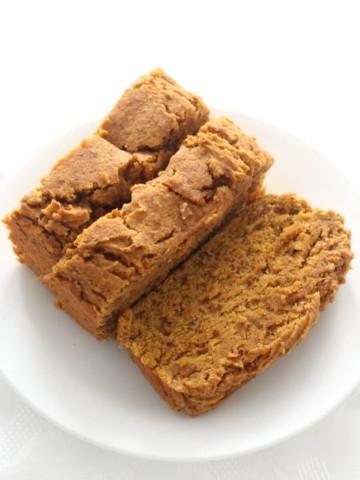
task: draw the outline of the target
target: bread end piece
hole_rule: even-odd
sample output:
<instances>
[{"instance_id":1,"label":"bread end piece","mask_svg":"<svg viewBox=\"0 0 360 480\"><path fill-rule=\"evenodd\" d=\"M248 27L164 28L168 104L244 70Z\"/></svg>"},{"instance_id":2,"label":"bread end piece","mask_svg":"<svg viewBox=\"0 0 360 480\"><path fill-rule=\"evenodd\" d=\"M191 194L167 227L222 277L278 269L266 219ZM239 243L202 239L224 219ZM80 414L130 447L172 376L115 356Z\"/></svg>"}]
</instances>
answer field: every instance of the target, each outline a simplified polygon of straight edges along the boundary
<instances>
[{"instance_id":1,"label":"bread end piece","mask_svg":"<svg viewBox=\"0 0 360 480\"><path fill-rule=\"evenodd\" d=\"M149 74L141 77L126 91L100 126L97 133L118 147L130 151L136 151L144 149L156 149L182 140L186 135L193 134L208 120L209 110L199 96L193 94L185 90L169 77L160 69L156 69Z\"/></svg>"}]
</instances>

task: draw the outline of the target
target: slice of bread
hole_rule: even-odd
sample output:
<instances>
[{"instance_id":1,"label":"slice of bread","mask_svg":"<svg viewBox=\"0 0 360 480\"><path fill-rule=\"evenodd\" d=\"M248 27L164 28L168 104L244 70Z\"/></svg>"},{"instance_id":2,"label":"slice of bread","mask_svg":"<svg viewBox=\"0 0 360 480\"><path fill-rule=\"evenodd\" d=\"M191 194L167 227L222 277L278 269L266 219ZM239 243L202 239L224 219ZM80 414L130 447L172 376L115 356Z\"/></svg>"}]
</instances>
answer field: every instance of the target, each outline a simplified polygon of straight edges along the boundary
<instances>
[{"instance_id":1,"label":"slice of bread","mask_svg":"<svg viewBox=\"0 0 360 480\"><path fill-rule=\"evenodd\" d=\"M320 310L333 300L339 285L344 282L352 257L349 232L345 229L340 215L311 208L305 201L289 195L265 195L241 212L236 213L223 228L159 286L121 316L118 326L118 342L126 349L161 396L176 410L184 410L192 416L215 408L235 390L273 363L276 359L292 350L307 334L318 318Z\"/></svg>"},{"instance_id":2,"label":"slice of bread","mask_svg":"<svg viewBox=\"0 0 360 480\"><path fill-rule=\"evenodd\" d=\"M199 97L185 90L159 69L139 79L131 88L127 89L113 110L99 129L99 134L87 139L57 162L49 174L42 179L40 186L22 198L19 206L3 219L9 230L14 250L21 262L26 264L39 276L50 272L52 267L62 256L78 235L98 218L130 201L132 186L152 179L166 167L171 156L177 151L180 141L189 134L194 134L208 119L209 110ZM152 145L147 138L156 138L156 142ZM120 145L133 153L118 149ZM150 146L151 150L144 148Z\"/></svg>"},{"instance_id":3,"label":"slice of bread","mask_svg":"<svg viewBox=\"0 0 360 480\"><path fill-rule=\"evenodd\" d=\"M115 337L118 315L165 278L171 269L175 267L211 235L237 205L245 205L261 188L262 177L272 164L272 157L259 147L253 138L247 136L231 121L225 118L211 119L201 128L196 136L188 136L160 176L144 184L133 187L131 202L99 219L77 237L74 248L67 250L66 254L54 267L52 273L42 278L45 284L57 297L59 306L90 332L98 338Z\"/></svg>"},{"instance_id":4,"label":"slice of bread","mask_svg":"<svg viewBox=\"0 0 360 480\"><path fill-rule=\"evenodd\" d=\"M195 134L201 125L207 121L209 112L200 97L187 91L180 86L161 69L156 69L149 74L142 76L126 91L100 126L98 133L116 146L131 151L137 151L145 149L158 149L182 140L186 135Z\"/></svg>"},{"instance_id":5,"label":"slice of bread","mask_svg":"<svg viewBox=\"0 0 360 480\"><path fill-rule=\"evenodd\" d=\"M158 172L166 166L175 149L164 149L159 152L145 152L129 153L119 149L99 136L95 135L85 140L56 163L48 175L41 180L42 185L29 193L22 198L19 206L3 219L9 230L14 250L20 261L28 266L38 275L49 273L54 265L82 231L100 217L130 200L131 187L138 182L144 182L156 176Z\"/></svg>"}]
</instances>

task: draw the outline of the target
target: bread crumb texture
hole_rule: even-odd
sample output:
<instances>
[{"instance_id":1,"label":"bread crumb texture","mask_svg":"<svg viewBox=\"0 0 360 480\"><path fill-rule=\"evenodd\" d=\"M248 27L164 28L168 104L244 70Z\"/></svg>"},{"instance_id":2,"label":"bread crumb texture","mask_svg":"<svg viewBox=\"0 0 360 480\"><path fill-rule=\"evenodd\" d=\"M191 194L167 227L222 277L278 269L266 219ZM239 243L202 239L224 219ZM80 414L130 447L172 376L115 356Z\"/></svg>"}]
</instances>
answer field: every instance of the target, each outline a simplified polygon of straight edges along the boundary
<instances>
[{"instance_id":1,"label":"bread crumb texture","mask_svg":"<svg viewBox=\"0 0 360 480\"><path fill-rule=\"evenodd\" d=\"M74 245L42 281L57 295L62 308L92 333L100 338L115 334L118 315L165 278L169 271L182 261L217 229L236 205L244 206L259 189L264 175L273 162L272 157L259 147L253 138L247 136L232 122L225 118L211 119L201 128L196 136L188 136L160 176L144 184L133 187L131 202L99 219L78 236Z\"/></svg>"},{"instance_id":2,"label":"bread crumb texture","mask_svg":"<svg viewBox=\"0 0 360 480\"><path fill-rule=\"evenodd\" d=\"M302 199L289 195L265 195L243 211L238 211L222 229L171 275L155 290L122 315L118 327L118 340L120 345L126 347L131 356L162 397L176 410L183 410L194 416L216 407L236 389L262 371L282 355L290 351L303 339L328 303L333 301L339 285L344 282L351 260L350 232L344 228L343 217L333 212L313 209Z\"/></svg>"}]
</instances>

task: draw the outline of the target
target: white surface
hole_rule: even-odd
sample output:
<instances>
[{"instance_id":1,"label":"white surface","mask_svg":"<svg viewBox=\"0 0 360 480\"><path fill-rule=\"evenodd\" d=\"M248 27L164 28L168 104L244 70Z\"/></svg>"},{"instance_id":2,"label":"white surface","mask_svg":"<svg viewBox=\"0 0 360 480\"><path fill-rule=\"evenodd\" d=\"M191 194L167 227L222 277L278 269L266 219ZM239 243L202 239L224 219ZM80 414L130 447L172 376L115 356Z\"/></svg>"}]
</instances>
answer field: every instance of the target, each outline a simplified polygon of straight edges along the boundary
<instances>
[{"instance_id":1,"label":"white surface","mask_svg":"<svg viewBox=\"0 0 360 480\"><path fill-rule=\"evenodd\" d=\"M172 412L154 392L125 353L117 348L116 342L98 342L62 312L52 307L53 296L34 280L34 274L15 262L9 243L3 234L0 241L0 250L7 253L0 276L0 306L6 313L0 321L0 361L4 373L15 389L39 411L58 425L90 442L122 453L161 460L206 460L247 453L267 447L297 433L321 418L344 399L360 380L360 357L358 353L360 341L360 298L356 296L356 285L360 284L360 273L355 259L345 287L341 288L336 303L321 315L321 320L304 344L299 349L237 392L217 410L194 419ZM219 111L215 114L226 114L259 141L277 159L266 181L269 191L278 192L296 191L316 206L336 209L344 214L352 228L353 251L360 252L360 220L358 215L356 194L333 166L325 161L316 151L291 135L253 118L231 112ZM61 152L66 152L97 128L99 120L72 131L56 140L30 160L26 168L22 168L1 191L6 212L11 209L23 192L35 185L42 172L47 172Z\"/></svg>"},{"instance_id":2,"label":"white surface","mask_svg":"<svg viewBox=\"0 0 360 480\"><path fill-rule=\"evenodd\" d=\"M260 452L221 461L180 463L151 461L122 455L95 447L63 432L39 416L16 396L7 386L0 373L1 410L0 415L0 480L79 480L157 480L161 479L184 480L335 480L358 480L360 432L360 390L356 392L334 412L309 430L283 443Z\"/></svg>"},{"instance_id":3,"label":"white surface","mask_svg":"<svg viewBox=\"0 0 360 480\"><path fill-rule=\"evenodd\" d=\"M164 1L141 2L77 1L57 2L6 2L1 7L0 21L1 74L0 81L0 126L2 133L0 177L16 169L35 152L61 133L92 118L106 114L123 89L138 76L156 66L162 66L183 85L201 94L210 106L219 105L262 118L290 130L324 153L357 189L359 168L358 132L360 111L358 50L360 34L356 1L305 1L296 3L284 1L218 1L169 3ZM360 475L359 447L360 439L360 397L357 393L338 410L309 431L277 447L237 459L219 462L183 465L135 460L86 445L51 426L21 403L2 381L0 389L0 479L36 479L169 478L194 478L295 479L358 479Z\"/></svg>"}]
</instances>

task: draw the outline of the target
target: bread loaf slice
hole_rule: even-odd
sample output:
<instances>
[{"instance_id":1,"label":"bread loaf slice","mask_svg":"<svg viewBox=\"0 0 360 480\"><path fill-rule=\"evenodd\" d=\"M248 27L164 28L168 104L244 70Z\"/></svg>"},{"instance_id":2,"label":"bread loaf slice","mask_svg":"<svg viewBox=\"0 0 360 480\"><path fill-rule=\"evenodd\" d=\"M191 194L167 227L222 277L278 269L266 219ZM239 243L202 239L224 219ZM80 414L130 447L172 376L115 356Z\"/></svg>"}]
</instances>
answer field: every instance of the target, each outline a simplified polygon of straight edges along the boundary
<instances>
[{"instance_id":1,"label":"bread loaf slice","mask_svg":"<svg viewBox=\"0 0 360 480\"><path fill-rule=\"evenodd\" d=\"M273 162L270 155L258 147L254 139L247 136L230 120L221 118L211 120L204 125L196 136L187 136L178 152L172 157L168 166L158 178L133 188L131 202L96 221L78 237L73 248L68 250L65 257L55 266L52 273L44 277L43 282L56 294L60 307L98 338L116 335L116 325L119 314L165 278L169 271L183 260L217 228L236 205L242 206L260 190L262 177Z\"/></svg>"},{"instance_id":2,"label":"bread loaf slice","mask_svg":"<svg viewBox=\"0 0 360 480\"><path fill-rule=\"evenodd\" d=\"M100 126L98 133L113 144L128 151L137 151L145 149L159 149L177 142L181 140L187 135L196 133L201 125L207 121L209 112L200 97L189 92L182 88L161 69L156 69L150 73L140 78L126 91Z\"/></svg>"},{"instance_id":3,"label":"bread loaf slice","mask_svg":"<svg viewBox=\"0 0 360 480\"><path fill-rule=\"evenodd\" d=\"M173 151L169 149L163 149L161 153L143 152L129 153L119 149L99 136L82 140L81 144L57 162L47 177L42 178L42 185L23 197L18 208L5 217L4 221L8 228L15 252L21 262L27 264L38 276L50 272L52 267L62 256L67 247L71 245L79 233L97 219L130 199L130 190L134 183L153 178L159 170L165 167Z\"/></svg>"},{"instance_id":4,"label":"bread loaf slice","mask_svg":"<svg viewBox=\"0 0 360 480\"><path fill-rule=\"evenodd\" d=\"M4 219L10 232L10 237L19 260L27 265L38 275L49 273L52 267L62 256L67 247L71 245L79 233L100 217L130 200L132 185L139 183L143 183L155 177L167 164L172 154L178 149L179 143L186 135L195 133L208 118L209 111L199 97L188 92L178 85L161 70L157 70L138 80L131 88L127 90L103 125L107 125L110 133L106 134L102 126L98 133L109 139L110 143L99 135L85 140L77 147L57 162L48 176L42 179L42 185L23 197L19 206ZM178 123L177 128L164 120L175 116ZM156 138L156 145L144 141L144 135ZM118 145L129 149L131 153L118 149ZM164 118L160 117L160 100ZM111 133L116 129L116 138ZM172 135L168 130L173 126ZM147 146L153 149L143 149ZM167 113L174 110L173 114Z\"/></svg>"},{"instance_id":5,"label":"bread loaf slice","mask_svg":"<svg viewBox=\"0 0 360 480\"><path fill-rule=\"evenodd\" d=\"M120 346L125 347L144 374L165 401L175 410L183 410L193 416L215 408L233 392L299 344L317 320L321 311L333 300L339 284L343 283L351 262L350 232L344 228L343 219L339 214L311 208L306 202L291 195L265 195L243 211L238 210L227 224L158 287L121 316L118 326L118 339Z\"/></svg>"}]
</instances>

